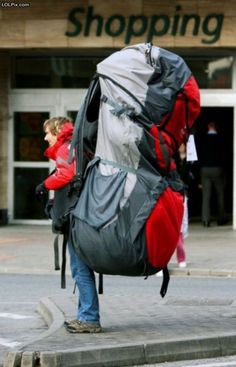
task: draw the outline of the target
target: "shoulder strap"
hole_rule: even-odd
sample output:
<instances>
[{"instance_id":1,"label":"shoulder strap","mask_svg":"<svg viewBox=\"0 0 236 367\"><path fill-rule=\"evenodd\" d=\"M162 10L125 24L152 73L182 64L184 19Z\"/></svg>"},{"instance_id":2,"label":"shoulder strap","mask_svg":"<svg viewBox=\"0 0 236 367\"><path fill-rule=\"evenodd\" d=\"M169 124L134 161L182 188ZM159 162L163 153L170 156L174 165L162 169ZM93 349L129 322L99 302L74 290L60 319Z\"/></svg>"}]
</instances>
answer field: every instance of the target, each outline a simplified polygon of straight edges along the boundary
<instances>
[{"instance_id":1,"label":"shoulder strap","mask_svg":"<svg viewBox=\"0 0 236 367\"><path fill-rule=\"evenodd\" d=\"M68 162L71 163L73 156L74 152L75 153L76 161L76 168L77 176L81 178L82 180L83 172L83 151L84 141L83 143L84 135L84 125L86 121L86 115L89 103L97 86L97 83L99 83L99 80L97 75L95 75L94 78L90 84L88 91L86 95L83 103L77 115L75 122L74 130L71 142L70 151Z\"/></svg>"}]
</instances>

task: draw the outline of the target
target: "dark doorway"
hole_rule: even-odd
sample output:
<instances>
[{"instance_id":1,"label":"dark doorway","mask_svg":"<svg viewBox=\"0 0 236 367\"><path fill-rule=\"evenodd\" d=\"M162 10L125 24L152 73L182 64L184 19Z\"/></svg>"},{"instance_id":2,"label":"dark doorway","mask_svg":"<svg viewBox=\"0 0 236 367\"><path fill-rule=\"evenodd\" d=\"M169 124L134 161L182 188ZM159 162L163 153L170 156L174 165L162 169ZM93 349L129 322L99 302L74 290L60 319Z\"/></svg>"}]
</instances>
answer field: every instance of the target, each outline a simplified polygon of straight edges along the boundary
<instances>
[{"instance_id":1,"label":"dark doorway","mask_svg":"<svg viewBox=\"0 0 236 367\"><path fill-rule=\"evenodd\" d=\"M201 111L199 118L198 118L194 127L195 131L195 138L197 150L201 149L201 142L204 135L207 131L207 123L214 120L218 125L218 132L222 135L224 143L226 160L225 169L225 209L228 220L232 220L233 177L233 108L229 107L203 107ZM190 221L196 221L201 220L201 209L202 193L199 184L201 183L199 162L192 165L192 169L194 178L189 188L189 215ZM216 201L213 194L212 207L212 220L217 213Z\"/></svg>"}]
</instances>

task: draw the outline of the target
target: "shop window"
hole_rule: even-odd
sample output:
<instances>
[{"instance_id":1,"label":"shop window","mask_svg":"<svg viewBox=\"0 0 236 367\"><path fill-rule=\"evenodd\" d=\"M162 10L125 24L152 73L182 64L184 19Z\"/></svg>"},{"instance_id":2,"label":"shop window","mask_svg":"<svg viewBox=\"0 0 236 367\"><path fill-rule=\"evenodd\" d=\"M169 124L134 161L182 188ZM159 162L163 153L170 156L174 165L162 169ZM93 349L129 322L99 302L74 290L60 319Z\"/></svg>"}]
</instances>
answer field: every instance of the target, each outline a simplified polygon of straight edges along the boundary
<instances>
[{"instance_id":1,"label":"shop window","mask_svg":"<svg viewBox=\"0 0 236 367\"><path fill-rule=\"evenodd\" d=\"M96 65L104 59L104 57L59 57L47 56L43 57L39 56L16 56L12 58L11 87L14 88L88 88L90 82L96 71ZM184 58L196 79L200 88L225 89L232 88L233 57L201 56L186 56L185 54Z\"/></svg>"},{"instance_id":2,"label":"shop window","mask_svg":"<svg viewBox=\"0 0 236 367\"><path fill-rule=\"evenodd\" d=\"M232 88L232 83L233 61L233 57L227 57L219 58L221 57L194 58L184 57L185 60L192 72L197 81L200 88L209 89L228 89Z\"/></svg>"},{"instance_id":3,"label":"shop window","mask_svg":"<svg viewBox=\"0 0 236 367\"><path fill-rule=\"evenodd\" d=\"M44 121L49 118L49 113L45 112L14 112L14 161L24 161L35 162L44 161L48 160L44 157L43 153L47 146L47 143L44 141L43 124Z\"/></svg>"},{"instance_id":4,"label":"shop window","mask_svg":"<svg viewBox=\"0 0 236 367\"><path fill-rule=\"evenodd\" d=\"M92 78L96 71L96 64L102 60L101 58L89 58L67 57L37 57L32 56L28 57L20 56L12 57L11 87L14 88L87 88Z\"/></svg>"}]
</instances>

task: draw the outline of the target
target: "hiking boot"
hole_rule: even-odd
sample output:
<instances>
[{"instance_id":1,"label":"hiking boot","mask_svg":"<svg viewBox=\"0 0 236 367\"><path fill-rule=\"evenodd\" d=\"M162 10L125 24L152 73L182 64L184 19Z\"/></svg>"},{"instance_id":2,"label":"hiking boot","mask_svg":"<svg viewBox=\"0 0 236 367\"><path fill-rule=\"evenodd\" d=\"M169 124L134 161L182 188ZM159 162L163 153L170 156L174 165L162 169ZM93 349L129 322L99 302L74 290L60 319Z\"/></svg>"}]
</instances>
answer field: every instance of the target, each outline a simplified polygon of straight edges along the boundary
<instances>
[{"instance_id":1,"label":"hiking boot","mask_svg":"<svg viewBox=\"0 0 236 367\"><path fill-rule=\"evenodd\" d=\"M69 327L67 326L73 327L73 325L77 323L78 320L76 319L75 319L68 321L64 321L64 322L65 327Z\"/></svg>"},{"instance_id":2,"label":"hiking boot","mask_svg":"<svg viewBox=\"0 0 236 367\"><path fill-rule=\"evenodd\" d=\"M65 324L65 326L68 332L73 333L100 333L102 330L101 325L98 323L92 323L84 322L77 320L73 320L67 324Z\"/></svg>"}]
</instances>

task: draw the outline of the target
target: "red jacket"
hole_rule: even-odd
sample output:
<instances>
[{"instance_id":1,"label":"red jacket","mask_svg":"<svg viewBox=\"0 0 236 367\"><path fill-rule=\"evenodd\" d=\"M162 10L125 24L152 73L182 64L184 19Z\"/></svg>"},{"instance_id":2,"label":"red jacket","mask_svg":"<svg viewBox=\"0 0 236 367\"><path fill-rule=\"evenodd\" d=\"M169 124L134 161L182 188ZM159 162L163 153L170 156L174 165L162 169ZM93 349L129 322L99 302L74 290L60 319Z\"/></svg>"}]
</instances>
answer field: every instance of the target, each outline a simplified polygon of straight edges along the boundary
<instances>
[{"instance_id":1,"label":"red jacket","mask_svg":"<svg viewBox=\"0 0 236 367\"><path fill-rule=\"evenodd\" d=\"M67 162L69 155L70 141L72 137L73 131L73 125L68 121L63 127L57 137L57 141L54 145L47 148L44 154L47 157L56 161L56 169L55 173L49 176L44 182L45 187L49 190L57 190L63 187L71 181L75 174L75 158L73 158L71 165Z\"/></svg>"}]
</instances>

